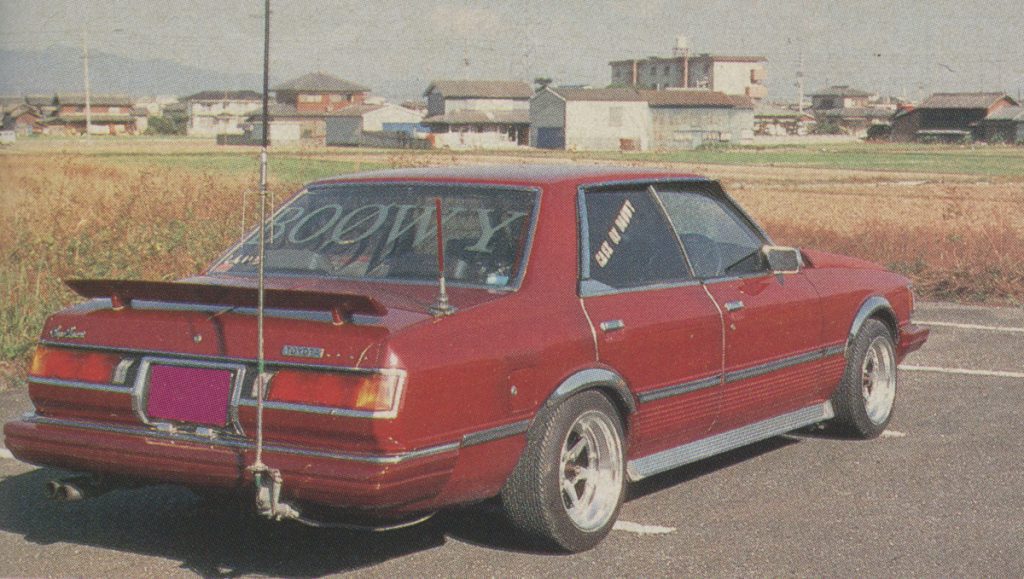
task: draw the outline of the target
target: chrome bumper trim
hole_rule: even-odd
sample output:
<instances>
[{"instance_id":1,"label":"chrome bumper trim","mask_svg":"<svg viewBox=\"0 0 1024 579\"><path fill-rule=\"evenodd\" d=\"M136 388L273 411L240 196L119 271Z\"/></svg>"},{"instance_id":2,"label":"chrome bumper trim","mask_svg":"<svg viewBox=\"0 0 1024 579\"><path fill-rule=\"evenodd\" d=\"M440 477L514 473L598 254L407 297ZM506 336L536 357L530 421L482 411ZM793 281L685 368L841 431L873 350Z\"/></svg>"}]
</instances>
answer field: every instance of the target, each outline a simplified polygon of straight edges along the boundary
<instances>
[{"instance_id":1,"label":"chrome bumper trim","mask_svg":"<svg viewBox=\"0 0 1024 579\"><path fill-rule=\"evenodd\" d=\"M85 382L33 376L28 376L27 382L51 386L115 393L130 395L132 392L132 386L125 386L109 384Z\"/></svg>"},{"instance_id":2,"label":"chrome bumper trim","mask_svg":"<svg viewBox=\"0 0 1024 579\"><path fill-rule=\"evenodd\" d=\"M23 416L22 420L29 423L90 430L156 439L180 441L210 446L218 446L240 450L255 450L255 443L246 439L226 438L211 438L180 432L168 432L140 427L97 423L93 422L45 417L33 414ZM264 446L266 452L287 454L336 460L380 464L395 464L410 460L456 451L459 447L458 441L401 453L376 455L343 453L269 444Z\"/></svg>"},{"instance_id":3,"label":"chrome bumper trim","mask_svg":"<svg viewBox=\"0 0 1024 579\"><path fill-rule=\"evenodd\" d=\"M832 418L834 414L831 402L826 402L808 407L736 429L629 461L627 465L627 473L630 480L635 481L687 464L695 462L712 456Z\"/></svg>"}]
</instances>

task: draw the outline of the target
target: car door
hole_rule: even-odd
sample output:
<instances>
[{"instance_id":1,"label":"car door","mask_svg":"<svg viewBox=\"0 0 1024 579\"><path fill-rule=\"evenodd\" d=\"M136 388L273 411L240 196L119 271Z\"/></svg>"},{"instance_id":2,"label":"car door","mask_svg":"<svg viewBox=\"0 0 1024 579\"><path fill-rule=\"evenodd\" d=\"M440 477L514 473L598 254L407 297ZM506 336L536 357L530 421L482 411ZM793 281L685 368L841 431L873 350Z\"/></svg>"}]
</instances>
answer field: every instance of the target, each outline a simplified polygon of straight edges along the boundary
<instances>
[{"instance_id":1,"label":"car door","mask_svg":"<svg viewBox=\"0 0 1024 579\"><path fill-rule=\"evenodd\" d=\"M683 244L696 275L723 312L725 343L725 374L721 394L721 409L716 431L723 431L806 407L816 401L821 389L822 337L822 315L818 293L802 273L775 274L770 269L761 249L769 240L716 185L710 183L658 187L657 192Z\"/></svg>"},{"instance_id":2,"label":"car door","mask_svg":"<svg viewBox=\"0 0 1024 579\"><path fill-rule=\"evenodd\" d=\"M723 328L718 308L687 266L678 239L650 187L644 184L587 189L580 197L581 279L581 301L594 329L599 362L619 372L637 397L638 409L630 428L631 452L634 456L654 452L702 437L712 429L717 416L723 357Z\"/></svg>"}]
</instances>

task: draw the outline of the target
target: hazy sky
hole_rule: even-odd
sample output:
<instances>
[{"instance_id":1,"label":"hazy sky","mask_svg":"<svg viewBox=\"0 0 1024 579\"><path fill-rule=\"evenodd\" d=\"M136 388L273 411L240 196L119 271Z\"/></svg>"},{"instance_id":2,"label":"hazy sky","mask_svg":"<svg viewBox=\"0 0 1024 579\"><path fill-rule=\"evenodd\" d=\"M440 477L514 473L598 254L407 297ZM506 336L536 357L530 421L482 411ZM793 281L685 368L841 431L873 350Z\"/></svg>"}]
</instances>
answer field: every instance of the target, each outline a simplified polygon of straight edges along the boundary
<instances>
[{"instance_id":1,"label":"hazy sky","mask_svg":"<svg viewBox=\"0 0 1024 579\"><path fill-rule=\"evenodd\" d=\"M1004 90L1016 97L1024 90L1024 14L1020 0L879 0L813 1L795 0L641 0L627 1L529 0L487 1L449 0L425 1L273 0L271 76L278 81L318 69L372 87L375 92L395 98L417 96L433 78L516 78L553 77L557 83L603 86L610 82L608 60L670 54L676 35L686 35L694 52L767 56L769 98L792 100L801 53L808 93L831 84L848 84L866 90L917 97L938 91ZM137 58L162 58L224 72L259 73L262 55L262 0L0 0L0 49L42 50L53 44L80 46L82 29L87 29L91 49Z\"/></svg>"}]
</instances>

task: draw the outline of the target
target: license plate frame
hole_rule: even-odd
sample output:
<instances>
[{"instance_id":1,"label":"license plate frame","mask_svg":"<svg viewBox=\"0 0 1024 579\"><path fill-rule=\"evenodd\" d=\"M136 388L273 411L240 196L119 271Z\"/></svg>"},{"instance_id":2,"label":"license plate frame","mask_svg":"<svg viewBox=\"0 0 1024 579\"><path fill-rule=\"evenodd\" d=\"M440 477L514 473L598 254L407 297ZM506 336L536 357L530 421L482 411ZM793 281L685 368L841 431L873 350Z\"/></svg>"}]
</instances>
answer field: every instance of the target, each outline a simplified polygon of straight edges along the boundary
<instances>
[{"instance_id":1,"label":"license plate frame","mask_svg":"<svg viewBox=\"0 0 1024 579\"><path fill-rule=\"evenodd\" d=\"M246 367L237 363L157 357L145 357L141 360L133 391L133 409L138 418L145 424L156 427L168 425L174 428L209 428L233 434L243 434L238 418L238 404L245 381ZM185 400L191 396L198 398L191 401Z\"/></svg>"}]
</instances>

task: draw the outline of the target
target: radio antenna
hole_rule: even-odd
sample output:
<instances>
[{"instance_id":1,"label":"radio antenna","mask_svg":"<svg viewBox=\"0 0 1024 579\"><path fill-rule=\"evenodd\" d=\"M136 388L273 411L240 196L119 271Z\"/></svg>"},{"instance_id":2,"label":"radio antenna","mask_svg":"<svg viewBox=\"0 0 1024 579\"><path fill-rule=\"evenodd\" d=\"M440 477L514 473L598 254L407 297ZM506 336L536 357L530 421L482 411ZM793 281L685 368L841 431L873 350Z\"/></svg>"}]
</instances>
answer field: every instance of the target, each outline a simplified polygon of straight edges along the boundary
<instances>
[{"instance_id":1,"label":"radio antenna","mask_svg":"<svg viewBox=\"0 0 1024 579\"><path fill-rule=\"evenodd\" d=\"M437 300L429 309L430 313L436 317L442 317L450 315L455 312L455 308L450 305L446 289L445 267L444 260L444 244L442 210L442 203L440 197L435 197L436 230L437 238L438 271L439 289Z\"/></svg>"}]
</instances>

